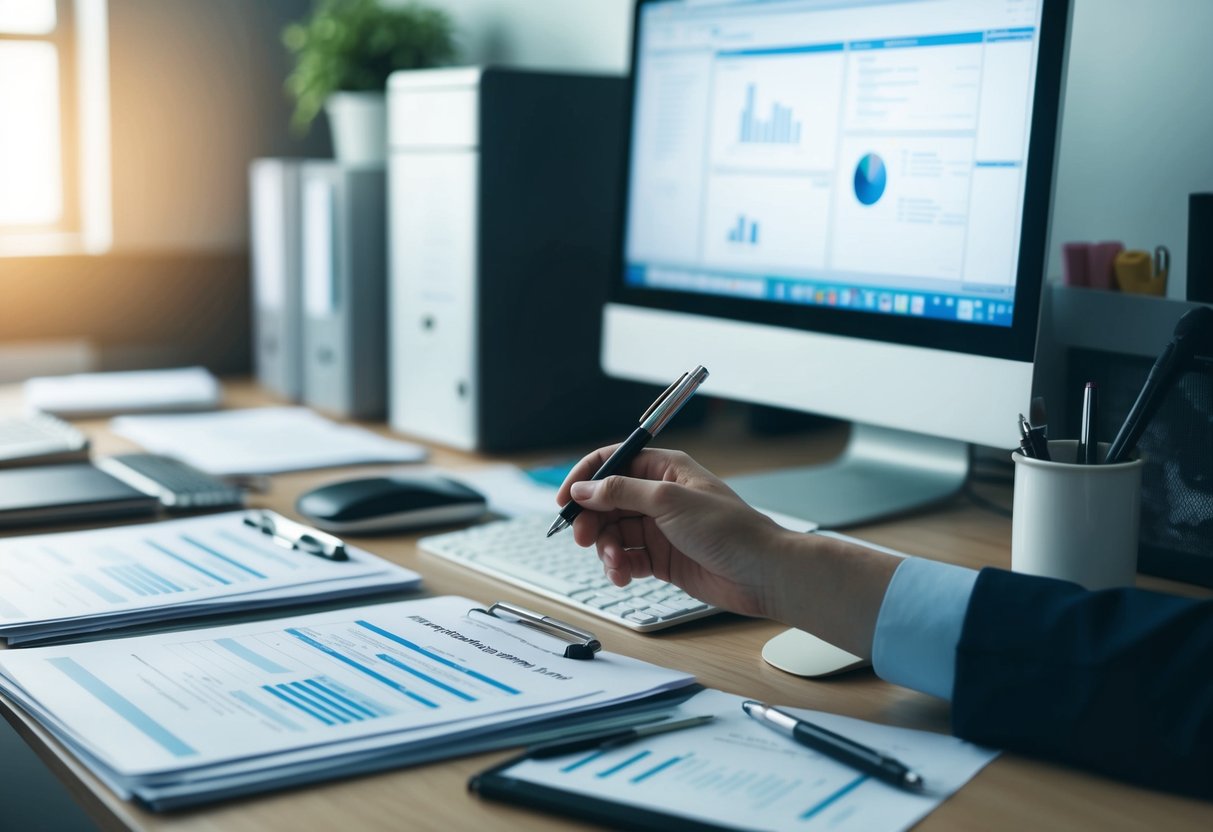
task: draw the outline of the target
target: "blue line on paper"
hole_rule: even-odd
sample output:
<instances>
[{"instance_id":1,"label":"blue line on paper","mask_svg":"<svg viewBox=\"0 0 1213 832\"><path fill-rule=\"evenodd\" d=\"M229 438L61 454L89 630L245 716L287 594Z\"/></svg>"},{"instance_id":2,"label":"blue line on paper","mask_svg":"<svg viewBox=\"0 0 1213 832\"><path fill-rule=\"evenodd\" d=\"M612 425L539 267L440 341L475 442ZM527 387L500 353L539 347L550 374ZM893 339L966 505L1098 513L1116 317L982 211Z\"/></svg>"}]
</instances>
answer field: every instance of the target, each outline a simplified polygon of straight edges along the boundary
<instances>
[{"instance_id":1,"label":"blue line on paper","mask_svg":"<svg viewBox=\"0 0 1213 832\"><path fill-rule=\"evenodd\" d=\"M64 657L47 659L49 663L59 670L136 729L155 742L176 758L197 755L197 751L167 729L124 696L72 659Z\"/></svg>"},{"instance_id":2,"label":"blue line on paper","mask_svg":"<svg viewBox=\"0 0 1213 832\"><path fill-rule=\"evenodd\" d=\"M861 775L836 791L805 812L800 817L801 820L807 820L812 818L849 793L871 777L868 775Z\"/></svg>"},{"instance_id":3,"label":"blue line on paper","mask_svg":"<svg viewBox=\"0 0 1213 832\"><path fill-rule=\"evenodd\" d=\"M120 583L128 589L140 596L147 596L149 593L140 585L132 581L114 567L101 567L102 572L111 578Z\"/></svg>"},{"instance_id":4,"label":"blue line on paper","mask_svg":"<svg viewBox=\"0 0 1213 832\"><path fill-rule=\"evenodd\" d=\"M359 620L357 624L396 643L406 647L430 659L513 695L521 694L521 691L431 652L404 638L376 626L367 621Z\"/></svg>"},{"instance_id":5,"label":"blue line on paper","mask_svg":"<svg viewBox=\"0 0 1213 832\"><path fill-rule=\"evenodd\" d=\"M309 696L331 709L339 712L358 722L368 718L374 718L375 714L369 712L365 708L354 706L340 697L335 696L321 687L317 686L311 678L300 682L293 682L292 687L299 688Z\"/></svg>"},{"instance_id":6,"label":"blue line on paper","mask_svg":"<svg viewBox=\"0 0 1213 832\"><path fill-rule=\"evenodd\" d=\"M230 585L232 581L214 573L195 563L171 551L156 541L149 539L145 539L147 544L180 563L190 568L223 585Z\"/></svg>"},{"instance_id":7,"label":"blue line on paper","mask_svg":"<svg viewBox=\"0 0 1213 832\"><path fill-rule=\"evenodd\" d=\"M362 717L348 712L344 709L336 706L326 700L315 692L299 682L292 682L287 685L282 685L278 687L289 687L294 695L299 699L308 703L313 707L343 723L354 721L362 721Z\"/></svg>"},{"instance_id":8,"label":"blue line on paper","mask_svg":"<svg viewBox=\"0 0 1213 832\"><path fill-rule=\"evenodd\" d=\"M181 535L181 539L199 549L228 564L253 576L260 579L267 579L266 575L252 568L247 566L188 535Z\"/></svg>"},{"instance_id":9,"label":"blue line on paper","mask_svg":"<svg viewBox=\"0 0 1213 832\"><path fill-rule=\"evenodd\" d=\"M604 752L600 750L593 752L586 756L560 769L561 772L566 773L571 772L585 765L602 756Z\"/></svg>"},{"instance_id":10,"label":"blue line on paper","mask_svg":"<svg viewBox=\"0 0 1213 832\"><path fill-rule=\"evenodd\" d=\"M245 645L231 638L216 639L215 644L265 672L276 674L290 673L291 670L261 655Z\"/></svg>"},{"instance_id":11,"label":"blue line on paper","mask_svg":"<svg viewBox=\"0 0 1213 832\"><path fill-rule=\"evenodd\" d=\"M650 755L651 751L647 750L643 750L623 761L600 772L598 772L596 776L601 779L609 777L638 761Z\"/></svg>"},{"instance_id":12,"label":"blue line on paper","mask_svg":"<svg viewBox=\"0 0 1213 832\"><path fill-rule=\"evenodd\" d=\"M165 594L163 590L157 585L143 576L135 569L129 565L120 565L113 568L120 574L126 577L130 582L139 586L145 590L150 595L154 595Z\"/></svg>"},{"instance_id":13,"label":"blue line on paper","mask_svg":"<svg viewBox=\"0 0 1213 832\"><path fill-rule=\"evenodd\" d=\"M232 691L231 696L257 711L267 718L284 726L289 730L297 732L303 730L300 726L274 711L245 692L243 691Z\"/></svg>"},{"instance_id":14,"label":"blue line on paper","mask_svg":"<svg viewBox=\"0 0 1213 832\"><path fill-rule=\"evenodd\" d=\"M131 567L148 580L170 592L182 592L183 588L156 572L140 564L136 564Z\"/></svg>"},{"instance_id":15,"label":"blue line on paper","mask_svg":"<svg viewBox=\"0 0 1213 832\"><path fill-rule=\"evenodd\" d=\"M682 761L686 757L682 756L677 756L667 760L660 764L632 778L630 782L635 783L639 783Z\"/></svg>"},{"instance_id":16,"label":"blue line on paper","mask_svg":"<svg viewBox=\"0 0 1213 832\"><path fill-rule=\"evenodd\" d=\"M326 725L333 725L336 723L324 715L312 709L305 704L300 702L287 691L280 690L280 686L263 685L262 689L289 705L321 722Z\"/></svg>"},{"instance_id":17,"label":"blue line on paper","mask_svg":"<svg viewBox=\"0 0 1213 832\"><path fill-rule=\"evenodd\" d=\"M116 604L126 602L125 598L113 592L96 581L90 576L79 574L74 576L76 581L83 586L93 592L106 601Z\"/></svg>"},{"instance_id":18,"label":"blue line on paper","mask_svg":"<svg viewBox=\"0 0 1213 832\"><path fill-rule=\"evenodd\" d=\"M388 654L377 654L378 658L402 670L466 701L478 701L476 697L459 690L413 668Z\"/></svg>"},{"instance_id":19,"label":"blue line on paper","mask_svg":"<svg viewBox=\"0 0 1213 832\"><path fill-rule=\"evenodd\" d=\"M392 711L371 700L364 700L364 703L356 701L349 693L325 678L324 682L317 679L308 679L304 682L319 691L333 701L341 703L347 707L355 710L370 718L390 715Z\"/></svg>"},{"instance_id":20,"label":"blue line on paper","mask_svg":"<svg viewBox=\"0 0 1213 832\"><path fill-rule=\"evenodd\" d=\"M438 708L439 705L409 690L402 685L355 660L313 639L295 628L288 628L286 632L303 642L375 679L385 685L430 708Z\"/></svg>"}]
</instances>

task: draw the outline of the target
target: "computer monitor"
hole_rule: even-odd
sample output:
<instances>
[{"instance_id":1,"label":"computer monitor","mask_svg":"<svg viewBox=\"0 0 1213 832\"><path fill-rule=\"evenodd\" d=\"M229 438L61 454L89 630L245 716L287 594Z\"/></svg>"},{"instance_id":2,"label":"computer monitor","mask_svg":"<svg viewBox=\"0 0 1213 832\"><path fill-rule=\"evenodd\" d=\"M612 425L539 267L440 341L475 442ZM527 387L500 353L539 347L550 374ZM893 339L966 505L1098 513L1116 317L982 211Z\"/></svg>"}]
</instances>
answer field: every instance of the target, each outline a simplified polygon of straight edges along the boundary
<instances>
[{"instance_id":1,"label":"computer monitor","mask_svg":"<svg viewBox=\"0 0 1213 832\"><path fill-rule=\"evenodd\" d=\"M704 393L852 419L851 443L837 461L820 469L784 471L732 481L754 503L836 527L901 511L953 494L968 476L969 442L1010 448L1018 444L1016 417L1030 402L1069 9L1067 0L640 0L635 12L624 231L618 275L604 314L602 362L609 375L664 384L695 363L712 371Z\"/></svg>"}]
</instances>

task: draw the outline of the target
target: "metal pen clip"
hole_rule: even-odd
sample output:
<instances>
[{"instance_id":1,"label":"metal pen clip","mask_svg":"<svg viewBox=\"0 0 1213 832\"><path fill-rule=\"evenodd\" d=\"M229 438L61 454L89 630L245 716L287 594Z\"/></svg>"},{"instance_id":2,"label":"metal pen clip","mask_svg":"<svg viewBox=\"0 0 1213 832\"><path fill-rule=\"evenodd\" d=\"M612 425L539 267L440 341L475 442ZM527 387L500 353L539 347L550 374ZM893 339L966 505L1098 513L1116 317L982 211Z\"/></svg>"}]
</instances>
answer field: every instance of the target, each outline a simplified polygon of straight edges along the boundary
<instances>
[{"instance_id":1,"label":"metal pen clip","mask_svg":"<svg viewBox=\"0 0 1213 832\"><path fill-rule=\"evenodd\" d=\"M642 416L640 422L642 427L654 438L694 394L700 385L705 381L709 374L705 367L699 365L692 371L685 373L659 396Z\"/></svg>"},{"instance_id":2,"label":"metal pen clip","mask_svg":"<svg viewBox=\"0 0 1213 832\"><path fill-rule=\"evenodd\" d=\"M1170 272L1171 258L1170 253L1166 246L1160 245L1154 249L1153 256L1153 277L1157 278L1161 276L1165 276Z\"/></svg>"},{"instance_id":3,"label":"metal pen clip","mask_svg":"<svg viewBox=\"0 0 1213 832\"><path fill-rule=\"evenodd\" d=\"M335 561L348 561L349 557L343 541L332 535L308 527L268 510L255 510L244 514L243 523L269 536L277 543L287 548Z\"/></svg>"},{"instance_id":4,"label":"metal pen clip","mask_svg":"<svg viewBox=\"0 0 1213 832\"><path fill-rule=\"evenodd\" d=\"M487 609L475 608L468 611L483 613L495 618L528 627L571 643L567 644L563 654L564 658L583 660L593 659L596 652L601 650L601 643L593 633L556 619L507 602L496 602Z\"/></svg>"}]
</instances>

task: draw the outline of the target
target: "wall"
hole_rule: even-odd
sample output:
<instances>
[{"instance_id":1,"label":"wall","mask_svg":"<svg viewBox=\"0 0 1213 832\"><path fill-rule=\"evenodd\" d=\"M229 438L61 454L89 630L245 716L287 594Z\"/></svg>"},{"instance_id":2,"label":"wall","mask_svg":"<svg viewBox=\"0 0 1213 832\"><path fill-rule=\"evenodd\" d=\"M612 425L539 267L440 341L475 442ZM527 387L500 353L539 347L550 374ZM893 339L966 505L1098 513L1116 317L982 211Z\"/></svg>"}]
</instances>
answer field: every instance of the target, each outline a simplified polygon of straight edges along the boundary
<instances>
[{"instance_id":1,"label":"wall","mask_svg":"<svg viewBox=\"0 0 1213 832\"><path fill-rule=\"evenodd\" d=\"M1213 49L1209 48L1208 32L1213 31L1213 3L1208 0L1078 0L1075 11L1069 75L1056 184L1050 275L1059 276L1061 241L1122 239L1130 248L1152 249L1157 243L1168 245L1173 257L1168 296L1183 298L1186 283L1187 195L1195 190L1213 191L1213 110L1207 84L1213 76Z\"/></svg>"},{"instance_id":2,"label":"wall","mask_svg":"<svg viewBox=\"0 0 1213 832\"><path fill-rule=\"evenodd\" d=\"M247 167L253 157L275 155L329 155L327 132L321 129L302 142L291 137L286 128L291 108L282 86L291 62L278 36L287 22L304 16L312 6L308 0L109 0L114 201L114 246L116 251L243 251L248 244Z\"/></svg>"}]
</instances>

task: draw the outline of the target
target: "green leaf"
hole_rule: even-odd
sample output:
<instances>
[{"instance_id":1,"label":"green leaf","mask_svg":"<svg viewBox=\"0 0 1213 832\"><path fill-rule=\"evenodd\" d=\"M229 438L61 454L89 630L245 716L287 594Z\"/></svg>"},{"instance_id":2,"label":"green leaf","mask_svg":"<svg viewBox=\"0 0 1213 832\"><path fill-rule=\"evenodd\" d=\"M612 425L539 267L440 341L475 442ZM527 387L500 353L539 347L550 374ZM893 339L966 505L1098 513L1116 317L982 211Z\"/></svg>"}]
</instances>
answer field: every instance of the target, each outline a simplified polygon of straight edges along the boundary
<instances>
[{"instance_id":1,"label":"green leaf","mask_svg":"<svg viewBox=\"0 0 1213 832\"><path fill-rule=\"evenodd\" d=\"M415 2L402 6L385 8L376 0L319 0L307 20L289 24L282 32L282 42L295 59L295 65L284 85L286 91L296 101L291 128L300 133L306 132L330 95L338 90L371 91L384 89L388 76L397 69L426 68L450 63L455 55L454 25L450 16L443 11Z\"/></svg>"}]
</instances>

